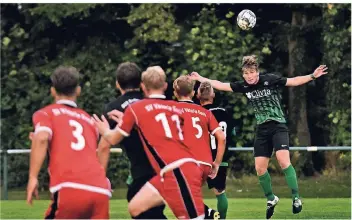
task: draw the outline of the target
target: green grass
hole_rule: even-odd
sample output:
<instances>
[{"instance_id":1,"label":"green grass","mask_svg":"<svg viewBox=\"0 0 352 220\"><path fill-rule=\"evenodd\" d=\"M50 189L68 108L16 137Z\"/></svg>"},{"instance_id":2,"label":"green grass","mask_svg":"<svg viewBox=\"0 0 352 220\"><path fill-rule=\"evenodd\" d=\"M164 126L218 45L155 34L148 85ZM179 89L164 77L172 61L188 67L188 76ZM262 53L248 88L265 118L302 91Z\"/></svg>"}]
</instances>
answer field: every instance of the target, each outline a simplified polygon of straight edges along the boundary
<instances>
[{"instance_id":1,"label":"green grass","mask_svg":"<svg viewBox=\"0 0 352 220\"><path fill-rule=\"evenodd\" d=\"M351 192L351 176L349 172L347 174L339 176L326 176L303 178L298 179L300 194L303 198L350 198ZM234 179L228 178L226 191L229 198L259 198L263 197L263 193L256 176L244 176L239 179ZM291 194L284 177L282 175L278 176L272 175L272 180L273 192L281 198L290 198ZM24 200L26 195L24 187L21 189L11 189L8 193L8 198L11 200ZM125 199L127 191L126 186L116 186L113 193L113 199ZM203 192L204 198L214 198L212 191L208 190L207 186L203 186ZM50 199L47 189L43 189L39 196L43 199Z\"/></svg>"},{"instance_id":2,"label":"green grass","mask_svg":"<svg viewBox=\"0 0 352 220\"><path fill-rule=\"evenodd\" d=\"M272 176L273 192L280 197L280 202L275 212L274 219L351 219L351 187L350 183L351 179L350 173L345 175L335 176L321 176L317 178L299 178L300 193L303 198L303 212L297 215L292 214L291 200L289 199L291 195L283 176ZM229 202L228 219L252 219L265 218L265 211L266 205L264 197L256 176L244 176L239 179L228 179L227 184L227 194L229 198ZM41 200L34 202L34 206L30 207L25 204L25 198L26 194L24 189L10 190L8 194L10 201L1 201L1 219L8 218L14 219L43 218L44 213L49 205L49 193L45 190L40 193ZM127 202L125 201L126 191L126 186L119 186L114 190L110 208L111 218L130 218L127 211ZM212 208L216 208L216 201L212 192L203 186L203 191L206 203ZM169 218L174 218L171 213L167 208L166 213Z\"/></svg>"},{"instance_id":3,"label":"green grass","mask_svg":"<svg viewBox=\"0 0 352 220\"><path fill-rule=\"evenodd\" d=\"M347 198L311 199L312 198L303 199L303 208L302 212L296 215L292 214L291 199L281 199L276 209L273 219L351 219L351 200ZM1 219L34 219L43 218L44 213L49 205L50 200L42 200L34 201L34 205L31 207L26 204L24 200L19 201L1 201ZM228 219L256 219L265 218L265 210L266 206L265 199L253 199L229 199ZM111 200L110 207L110 217L114 219L123 219L130 218L127 211L127 202L124 200ZM216 207L216 199L208 199L204 201L212 207ZM168 218L174 218L169 209L167 209L166 212Z\"/></svg>"}]
</instances>

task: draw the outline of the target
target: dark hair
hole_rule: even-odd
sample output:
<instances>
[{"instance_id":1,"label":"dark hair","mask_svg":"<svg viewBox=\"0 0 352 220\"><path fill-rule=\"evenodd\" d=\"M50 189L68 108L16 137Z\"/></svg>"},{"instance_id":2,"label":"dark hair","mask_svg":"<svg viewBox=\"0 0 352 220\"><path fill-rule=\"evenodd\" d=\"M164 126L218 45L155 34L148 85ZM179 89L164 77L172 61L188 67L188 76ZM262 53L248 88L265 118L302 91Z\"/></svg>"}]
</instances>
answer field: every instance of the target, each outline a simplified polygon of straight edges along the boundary
<instances>
[{"instance_id":1,"label":"dark hair","mask_svg":"<svg viewBox=\"0 0 352 220\"><path fill-rule=\"evenodd\" d=\"M79 73L76 68L72 67L67 67L61 66L57 68L56 68L51 76L52 85L55 89L58 94L63 95L70 96L74 95L76 87L79 85Z\"/></svg>"},{"instance_id":2,"label":"dark hair","mask_svg":"<svg viewBox=\"0 0 352 220\"><path fill-rule=\"evenodd\" d=\"M207 81L205 81L201 83L199 87L199 97L200 101L210 101L212 99L213 89L211 83Z\"/></svg>"},{"instance_id":3,"label":"dark hair","mask_svg":"<svg viewBox=\"0 0 352 220\"><path fill-rule=\"evenodd\" d=\"M244 56L242 60L242 70L249 68L256 68L254 69L258 70L259 65L257 61L257 57L255 55L252 55L248 56Z\"/></svg>"},{"instance_id":4,"label":"dark hair","mask_svg":"<svg viewBox=\"0 0 352 220\"><path fill-rule=\"evenodd\" d=\"M124 62L119 65L116 71L116 79L120 85L121 89L136 89L140 87L141 79L141 71L139 67L134 63L128 62Z\"/></svg>"}]
</instances>

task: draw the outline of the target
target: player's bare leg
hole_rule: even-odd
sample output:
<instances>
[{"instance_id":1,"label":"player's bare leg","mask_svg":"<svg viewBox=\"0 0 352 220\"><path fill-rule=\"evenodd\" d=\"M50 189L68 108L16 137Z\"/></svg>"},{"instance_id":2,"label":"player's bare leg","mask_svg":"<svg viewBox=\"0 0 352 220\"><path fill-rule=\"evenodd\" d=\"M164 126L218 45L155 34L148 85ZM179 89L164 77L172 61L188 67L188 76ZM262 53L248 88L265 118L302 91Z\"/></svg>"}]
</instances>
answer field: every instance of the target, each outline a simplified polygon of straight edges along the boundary
<instances>
[{"instance_id":1,"label":"player's bare leg","mask_svg":"<svg viewBox=\"0 0 352 220\"><path fill-rule=\"evenodd\" d=\"M292 201L293 199L292 206L292 211L295 215L296 214L302 211L302 203L299 197L297 179L295 170L291 164L289 150L284 149L286 150L280 150L276 151L276 157L279 163L279 164L285 175L285 178L288 185L292 192Z\"/></svg>"},{"instance_id":2,"label":"player's bare leg","mask_svg":"<svg viewBox=\"0 0 352 220\"><path fill-rule=\"evenodd\" d=\"M275 206L276 206L279 200L279 198L273 194L272 190L271 179L270 175L267 170L269 161L270 158L266 157L260 157L255 157L255 167L259 180L261 186L267 199L266 219L270 219L274 213Z\"/></svg>"},{"instance_id":3,"label":"player's bare leg","mask_svg":"<svg viewBox=\"0 0 352 220\"><path fill-rule=\"evenodd\" d=\"M138 218L139 215L144 212L154 207L164 204L163 199L159 193L150 183L146 183L140 190L133 198L130 202L128 206L128 208L130 215L134 218Z\"/></svg>"}]
</instances>

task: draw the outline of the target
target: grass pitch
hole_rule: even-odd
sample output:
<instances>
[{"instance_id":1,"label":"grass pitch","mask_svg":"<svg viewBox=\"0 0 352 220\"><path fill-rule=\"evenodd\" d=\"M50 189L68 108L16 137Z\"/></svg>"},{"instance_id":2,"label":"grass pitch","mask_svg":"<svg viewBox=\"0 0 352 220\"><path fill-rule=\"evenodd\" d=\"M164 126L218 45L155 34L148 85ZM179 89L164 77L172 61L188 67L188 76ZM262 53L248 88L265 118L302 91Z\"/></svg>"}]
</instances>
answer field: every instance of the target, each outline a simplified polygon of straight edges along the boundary
<instances>
[{"instance_id":1,"label":"grass pitch","mask_svg":"<svg viewBox=\"0 0 352 220\"><path fill-rule=\"evenodd\" d=\"M272 219L351 219L351 198L309 198L303 199L303 209L301 213L294 215L292 213L291 199L282 198L275 210L275 213ZM35 200L33 206L31 207L26 204L24 200L13 200L11 201L1 201L1 219L42 219L45 211L48 207L50 202L49 200ZM231 198L229 201L229 207L227 217L229 219L264 219L265 215L266 203L265 199L245 198ZM124 200L111 200L110 205L110 217L114 219L131 219L127 211L127 202ZM216 208L216 199L206 199L205 201L211 208ZM166 214L168 218L175 218L174 217L168 208L166 208Z\"/></svg>"}]
</instances>

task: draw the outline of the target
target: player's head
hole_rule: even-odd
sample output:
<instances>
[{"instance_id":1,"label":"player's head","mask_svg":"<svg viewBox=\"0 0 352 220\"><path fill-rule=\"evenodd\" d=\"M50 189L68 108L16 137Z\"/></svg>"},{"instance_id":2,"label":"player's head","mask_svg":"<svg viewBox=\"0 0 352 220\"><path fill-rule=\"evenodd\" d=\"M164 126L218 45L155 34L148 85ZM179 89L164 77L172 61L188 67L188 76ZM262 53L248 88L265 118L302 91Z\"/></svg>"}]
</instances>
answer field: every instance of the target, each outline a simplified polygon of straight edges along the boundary
<instances>
[{"instance_id":1,"label":"player's head","mask_svg":"<svg viewBox=\"0 0 352 220\"><path fill-rule=\"evenodd\" d=\"M248 84L255 84L258 82L259 78L259 71L258 67L259 67L258 63L257 58L255 55L251 55L249 56L244 56L242 62L242 67L243 77Z\"/></svg>"},{"instance_id":2,"label":"player's head","mask_svg":"<svg viewBox=\"0 0 352 220\"><path fill-rule=\"evenodd\" d=\"M190 77L184 75L179 77L173 82L173 84L174 94L178 100L185 98L192 99L194 95L194 89L195 81L190 78Z\"/></svg>"},{"instance_id":3,"label":"player's head","mask_svg":"<svg viewBox=\"0 0 352 220\"><path fill-rule=\"evenodd\" d=\"M124 62L119 65L116 71L116 87L121 90L135 89L139 89L140 88L141 78L141 71L139 67L134 63L128 62Z\"/></svg>"},{"instance_id":4,"label":"player's head","mask_svg":"<svg viewBox=\"0 0 352 220\"><path fill-rule=\"evenodd\" d=\"M166 77L164 70L159 66L152 66L147 68L147 70L142 73L142 87L143 91L145 94L147 96L153 93L164 93L167 88Z\"/></svg>"},{"instance_id":5,"label":"player's head","mask_svg":"<svg viewBox=\"0 0 352 220\"><path fill-rule=\"evenodd\" d=\"M214 100L215 94L213 88L210 82L206 81L205 81L201 83L198 89L197 96L197 97L200 101L201 104L206 103L213 103L213 98Z\"/></svg>"},{"instance_id":6,"label":"player's head","mask_svg":"<svg viewBox=\"0 0 352 220\"><path fill-rule=\"evenodd\" d=\"M72 67L67 67L61 66L57 68L56 68L51 76L52 87L51 88L51 94L56 98L62 97L65 98L75 98L80 95L81 89L79 85L79 73L76 68Z\"/></svg>"}]
</instances>

